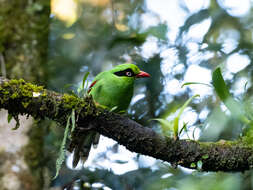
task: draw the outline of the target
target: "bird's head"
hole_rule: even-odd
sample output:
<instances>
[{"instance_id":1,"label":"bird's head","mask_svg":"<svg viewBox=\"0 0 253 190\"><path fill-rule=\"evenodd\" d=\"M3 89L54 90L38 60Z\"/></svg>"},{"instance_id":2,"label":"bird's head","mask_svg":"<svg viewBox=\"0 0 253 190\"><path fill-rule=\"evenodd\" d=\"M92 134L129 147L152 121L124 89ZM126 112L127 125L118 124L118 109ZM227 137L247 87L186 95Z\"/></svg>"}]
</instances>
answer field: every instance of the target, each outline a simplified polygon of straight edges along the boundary
<instances>
[{"instance_id":1,"label":"bird's head","mask_svg":"<svg viewBox=\"0 0 253 190\"><path fill-rule=\"evenodd\" d=\"M140 70L136 65L128 63L124 64L122 64L117 66L110 71L115 75L119 77L128 77L133 79L138 78L150 77L150 75L149 74L145 72Z\"/></svg>"}]
</instances>

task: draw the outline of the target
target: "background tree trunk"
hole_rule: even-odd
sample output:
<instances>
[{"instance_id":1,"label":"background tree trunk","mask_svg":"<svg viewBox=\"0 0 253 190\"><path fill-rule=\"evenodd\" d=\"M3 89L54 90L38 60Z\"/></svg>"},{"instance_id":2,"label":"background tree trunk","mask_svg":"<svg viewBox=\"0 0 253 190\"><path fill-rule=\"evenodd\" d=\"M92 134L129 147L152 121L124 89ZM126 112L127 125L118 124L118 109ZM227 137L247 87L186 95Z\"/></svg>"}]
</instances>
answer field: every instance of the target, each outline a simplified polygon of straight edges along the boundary
<instances>
[{"instance_id":1,"label":"background tree trunk","mask_svg":"<svg viewBox=\"0 0 253 190\"><path fill-rule=\"evenodd\" d=\"M12 0L2 0L0 4L0 55L1 75L11 78L24 78L29 81L40 83L47 84L46 64L47 59L50 4L50 0L36 0L32 1L26 0L22 1ZM42 168L43 154L43 139L44 129L39 127L30 127L33 125L39 125L32 120L34 119L20 116L20 122L22 130L12 131L7 122L8 115L7 111L0 111L0 190L22 190L27 189L32 190L43 189L46 181L44 173L45 168ZM13 120L10 125L15 127L15 121Z\"/></svg>"}]
</instances>

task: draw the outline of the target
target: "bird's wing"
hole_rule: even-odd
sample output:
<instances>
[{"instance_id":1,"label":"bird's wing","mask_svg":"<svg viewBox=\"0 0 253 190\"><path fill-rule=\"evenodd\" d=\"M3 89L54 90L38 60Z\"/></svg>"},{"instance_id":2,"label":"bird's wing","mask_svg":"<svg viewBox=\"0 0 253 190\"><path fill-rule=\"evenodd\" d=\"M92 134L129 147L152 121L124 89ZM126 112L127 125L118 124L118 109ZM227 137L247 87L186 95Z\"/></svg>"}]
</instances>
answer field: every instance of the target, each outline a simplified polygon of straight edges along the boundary
<instances>
[{"instance_id":1,"label":"bird's wing","mask_svg":"<svg viewBox=\"0 0 253 190\"><path fill-rule=\"evenodd\" d=\"M106 73L108 72L102 72L100 73L96 76L91 84L88 89L88 93L90 93L90 91L91 91L93 86L100 80L104 80L102 79L106 77Z\"/></svg>"},{"instance_id":2,"label":"bird's wing","mask_svg":"<svg viewBox=\"0 0 253 190\"><path fill-rule=\"evenodd\" d=\"M88 92L89 94L92 88L97 82L99 80L94 80L91 85L90 85L88 89Z\"/></svg>"}]
</instances>

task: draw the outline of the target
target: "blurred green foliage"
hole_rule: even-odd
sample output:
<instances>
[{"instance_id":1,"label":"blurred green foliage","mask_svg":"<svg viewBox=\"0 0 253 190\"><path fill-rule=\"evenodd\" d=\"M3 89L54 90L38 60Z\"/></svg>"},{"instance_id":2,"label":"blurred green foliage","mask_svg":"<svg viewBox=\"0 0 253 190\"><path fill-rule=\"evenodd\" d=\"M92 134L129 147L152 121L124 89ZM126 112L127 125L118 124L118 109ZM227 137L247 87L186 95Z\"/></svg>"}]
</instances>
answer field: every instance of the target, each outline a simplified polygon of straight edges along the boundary
<instances>
[{"instance_id":1,"label":"blurred green foliage","mask_svg":"<svg viewBox=\"0 0 253 190\"><path fill-rule=\"evenodd\" d=\"M143 70L151 74L152 78L136 81L135 95L128 112L129 117L146 126L151 127L158 132L162 132L159 123L149 120L155 118L168 120L175 116L181 105L194 95L200 94L200 98L192 101L181 116L184 123L179 123L179 130L187 123L189 137L182 131L180 138L197 138L202 141L232 140L241 137L245 122L233 116L232 110L223 105L227 96L233 97L234 101L239 102L245 109L243 114L251 121L253 117L253 102L252 98L253 90L253 65L251 61L253 57L253 46L252 39L253 29L252 4L247 13L239 16L230 13L230 9L220 1L211 0L204 6L192 11L184 0L176 1L178 12L167 12L169 16L175 19L175 23L171 23L165 20L161 12L155 11L148 5L151 1L135 0L128 1L116 0L104 1L104 5L98 5L88 1L77 1L78 9L78 19L69 27L55 15L52 15L49 42L50 46L47 67L50 88L62 92L66 84L75 84L79 87L86 72L91 72L86 80L91 81L98 73L115 65L129 61L135 63ZM94 162L95 170L91 166L76 170L72 170L64 166L57 179L52 182L52 186L77 186L81 189L127 189L174 189L182 190L187 189L252 189L252 175L250 171L244 174L208 173L195 172L181 168L175 169L171 166L158 160L153 165L141 159L139 155L135 156L134 162L138 165L138 169L117 175L97 163L107 161L112 165L116 163L121 167L128 167L124 160L113 161L110 157L120 151L113 146L107 151L96 156ZM214 88L197 84L180 87L185 82L208 83L201 78L201 73L192 73L192 75L199 76L199 81L185 81L187 73L194 65L213 73L218 66L220 66L222 75L215 75L217 80L213 80ZM53 160L60 145L63 131L55 128L46 138L46 149ZM242 59L235 60L236 56L247 60L248 64L241 66ZM49 162L51 175L55 172L52 162ZM205 88L209 89L204 94L199 92ZM177 19L183 21L181 25L177 23ZM242 67L234 71L232 67L238 67ZM192 35L195 27L195 33L200 32L196 35ZM205 32L198 28L205 27ZM99 183L98 188L92 185ZM196 90L193 86L200 86ZM169 6L168 2L163 5Z\"/></svg>"}]
</instances>

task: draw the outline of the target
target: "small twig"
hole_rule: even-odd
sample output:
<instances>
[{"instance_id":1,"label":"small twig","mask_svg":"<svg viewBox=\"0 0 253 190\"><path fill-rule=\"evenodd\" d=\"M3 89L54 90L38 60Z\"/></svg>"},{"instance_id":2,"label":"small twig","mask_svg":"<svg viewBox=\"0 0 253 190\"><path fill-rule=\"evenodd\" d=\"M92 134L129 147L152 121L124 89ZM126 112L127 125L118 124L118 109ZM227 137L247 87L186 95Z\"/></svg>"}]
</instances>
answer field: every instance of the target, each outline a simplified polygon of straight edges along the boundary
<instances>
[{"instance_id":1,"label":"small twig","mask_svg":"<svg viewBox=\"0 0 253 190\"><path fill-rule=\"evenodd\" d=\"M0 53L0 58L1 68L2 76L5 77L6 77L6 69L4 57L2 53Z\"/></svg>"}]
</instances>

